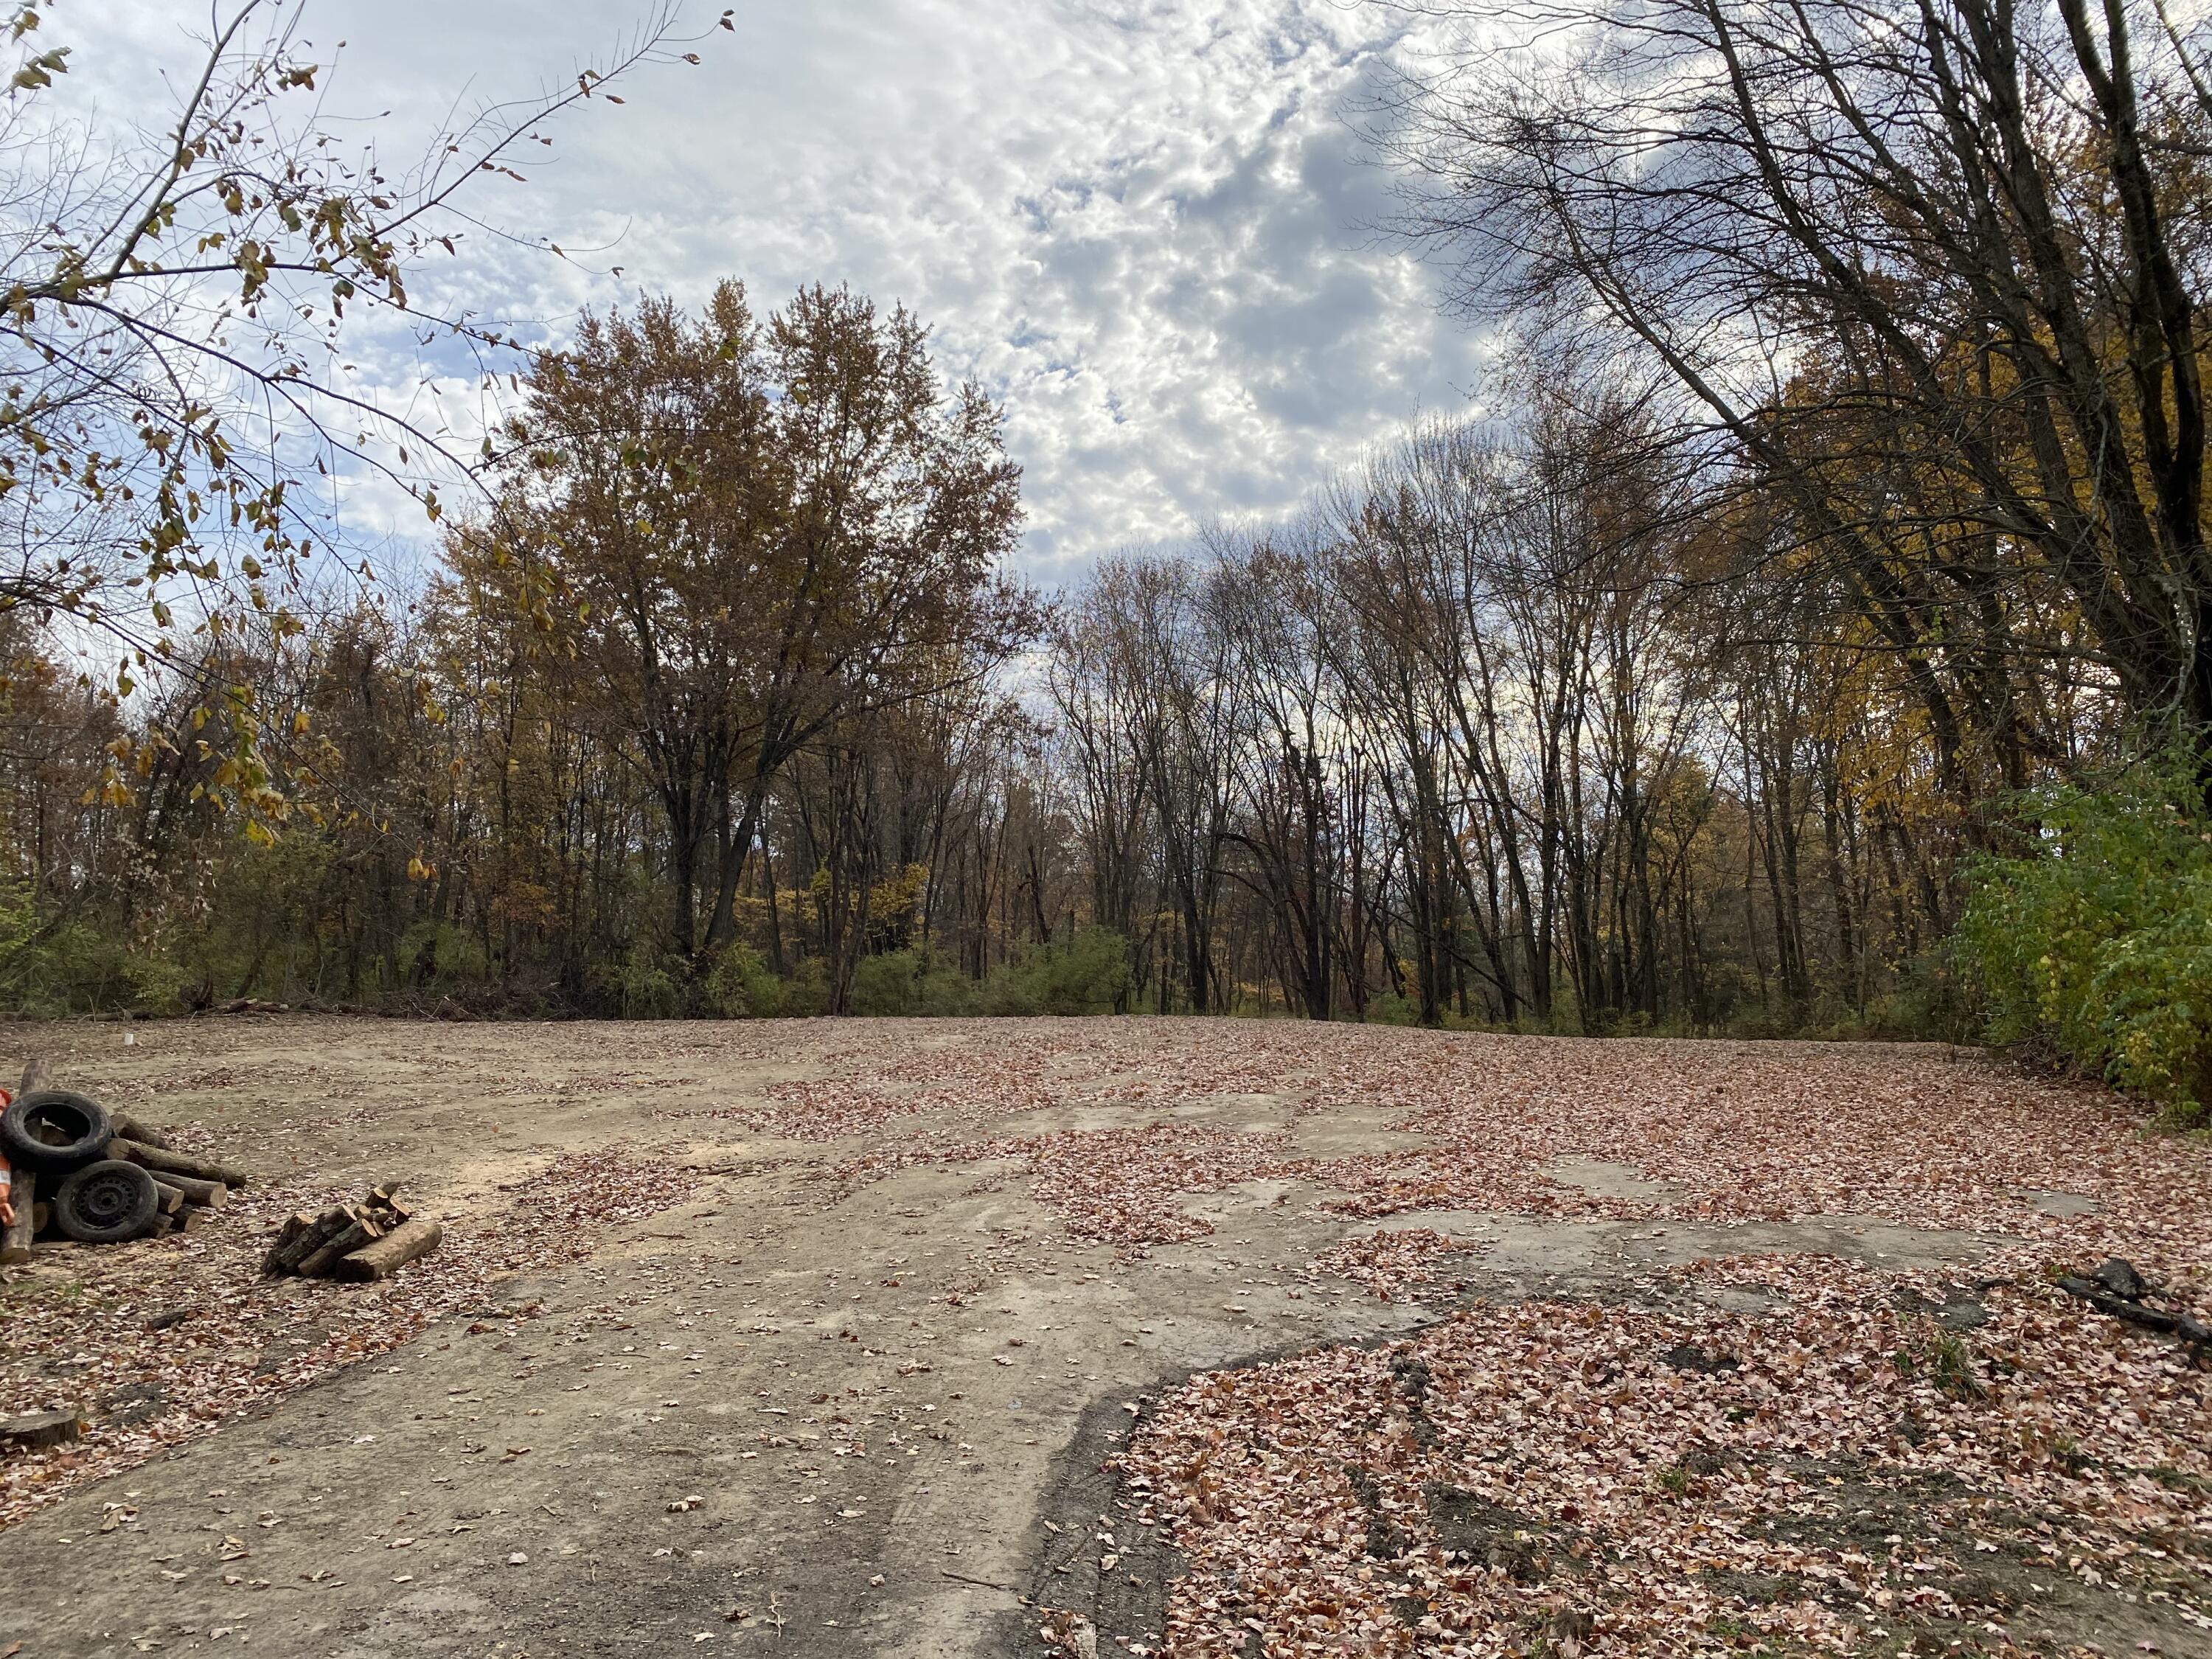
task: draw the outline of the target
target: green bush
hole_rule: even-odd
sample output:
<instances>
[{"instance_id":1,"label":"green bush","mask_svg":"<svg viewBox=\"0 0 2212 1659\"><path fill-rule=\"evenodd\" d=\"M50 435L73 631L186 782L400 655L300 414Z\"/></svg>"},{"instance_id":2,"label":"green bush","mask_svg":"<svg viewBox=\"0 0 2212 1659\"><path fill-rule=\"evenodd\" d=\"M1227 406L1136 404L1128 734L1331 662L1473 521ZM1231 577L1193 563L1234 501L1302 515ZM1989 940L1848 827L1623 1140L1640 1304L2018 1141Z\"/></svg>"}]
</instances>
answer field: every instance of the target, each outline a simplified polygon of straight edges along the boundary
<instances>
[{"instance_id":1,"label":"green bush","mask_svg":"<svg viewBox=\"0 0 2212 1659\"><path fill-rule=\"evenodd\" d=\"M1411 1026L1419 1024L1419 1006L1415 1001L1395 991L1385 991L1370 998L1364 1011L1364 1020L1370 1024L1401 1026Z\"/></svg>"},{"instance_id":2,"label":"green bush","mask_svg":"<svg viewBox=\"0 0 2212 1659\"><path fill-rule=\"evenodd\" d=\"M773 973L762 952L749 945L733 941L717 952L704 978L702 988L707 1009L725 1018L767 1018L783 1012L784 983Z\"/></svg>"},{"instance_id":3,"label":"green bush","mask_svg":"<svg viewBox=\"0 0 2212 1659\"><path fill-rule=\"evenodd\" d=\"M185 977L162 953L138 949L129 940L87 921L41 916L33 898L21 890L0 890L0 1009L44 1018L138 1007L165 1012L175 1005Z\"/></svg>"},{"instance_id":4,"label":"green bush","mask_svg":"<svg viewBox=\"0 0 2212 1659\"><path fill-rule=\"evenodd\" d=\"M925 945L865 957L856 964L851 1000L853 1013L866 1016L949 1016L971 1012L975 999L974 987L945 957Z\"/></svg>"},{"instance_id":5,"label":"green bush","mask_svg":"<svg viewBox=\"0 0 2212 1659\"><path fill-rule=\"evenodd\" d=\"M1978 1011L1959 981L1960 963L1954 951L1936 948L1899 964L1889 989L1870 1000L1863 1011L1838 1012L1824 1035L1844 1040L1972 1042L1978 1033Z\"/></svg>"},{"instance_id":6,"label":"green bush","mask_svg":"<svg viewBox=\"0 0 2212 1659\"><path fill-rule=\"evenodd\" d=\"M684 1012L684 996L676 977L669 972L661 952L641 935L633 944L612 976L612 987L621 1017L627 1019L654 1019L675 1018Z\"/></svg>"},{"instance_id":7,"label":"green bush","mask_svg":"<svg viewBox=\"0 0 2212 1659\"><path fill-rule=\"evenodd\" d=\"M2188 757L2171 754L2094 789L2057 786L2031 793L2023 804L2038 830L2036 845L2024 856L1983 859L1970 870L1970 896L1954 944L1961 968L1985 1000L1990 1037L1999 1042L2042 1042L2076 1065L2163 1105L2178 1122L2203 1122L2212 1103L2212 829Z\"/></svg>"},{"instance_id":8,"label":"green bush","mask_svg":"<svg viewBox=\"0 0 2212 1659\"><path fill-rule=\"evenodd\" d=\"M1126 1002L1133 984L1127 942L1117 930L1094 927L1079 930L1071 942L1036 947L1020 960L995 969L981 988L981 1006L985 1013L1005 1016L1105 1014L1115 1012Z\"/></svg>"},{"instance_id":9,"label":"green bush","mask_svg":"<svg viewBox=\"0 0 2212 1659\"><path fill-rule=\"evenodd\" d=\"M443 920L419 920L402 935L397 950L403 982L429 993L448 993L485 983L490 975L482 941L474 934Z\"/></svg>"},{"instance_id":10,"label":"green bush","mask_svg":"<svg viewBox=\"0 0 2212 1659\"><path fill-rule=\"evenodd\" d=\"M814 1017L828 1013L831 999L827 964L822 957L809 957L800 962L781 988L780 1012L789 1017Z\"/></svg>"},{"instance_id":11,"label":"green bush","mask_svg":"<svg viewBox=\"0 0 2212 1659\"><path fill-rule=\"evenodd\" d=\"M190 980L187 971L173 953L155 948L134 951L125 963L124 972L131 988L131 1006L153 1013L173 1013L183 1006Z\"/></svg>"}]
</instances>

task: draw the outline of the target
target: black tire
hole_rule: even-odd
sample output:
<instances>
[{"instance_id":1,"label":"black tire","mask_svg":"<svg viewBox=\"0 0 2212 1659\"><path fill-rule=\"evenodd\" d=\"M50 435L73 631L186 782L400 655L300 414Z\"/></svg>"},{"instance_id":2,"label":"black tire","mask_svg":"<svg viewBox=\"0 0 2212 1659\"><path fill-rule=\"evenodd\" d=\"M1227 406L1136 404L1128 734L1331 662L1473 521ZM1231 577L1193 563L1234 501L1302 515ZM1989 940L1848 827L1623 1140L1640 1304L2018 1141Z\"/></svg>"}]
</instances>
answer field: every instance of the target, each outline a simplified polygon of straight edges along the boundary
<instances>
[{"instance_id":1,"label":"black tire","mask_svg":"<svg viewBox=\"0 0 2212 1659\"><path fill-rule=\"evenodd\" d=\"M11 1162L46 1173L67 1173L105 1157L112 1136L112 1126L106 1109L83 1095L64 1090L35 1090L11 1102L0 1115L0 1141Z\"/></svg>"},{"instance_id":2,"label":"black tire","mask_svg":"<svg viewBox=\"0 0 2212 1659\"><path fill-rule=\"evenodd\" d=\"M146 1231L158 1212L159 1196L155 1176L144 1168L123 1160L100 1160L81 1169L64 1181L53 1200L53 1221L68 1237L87 1243L114 1243L133 1238Z\"/></svg>"}]
</instances>

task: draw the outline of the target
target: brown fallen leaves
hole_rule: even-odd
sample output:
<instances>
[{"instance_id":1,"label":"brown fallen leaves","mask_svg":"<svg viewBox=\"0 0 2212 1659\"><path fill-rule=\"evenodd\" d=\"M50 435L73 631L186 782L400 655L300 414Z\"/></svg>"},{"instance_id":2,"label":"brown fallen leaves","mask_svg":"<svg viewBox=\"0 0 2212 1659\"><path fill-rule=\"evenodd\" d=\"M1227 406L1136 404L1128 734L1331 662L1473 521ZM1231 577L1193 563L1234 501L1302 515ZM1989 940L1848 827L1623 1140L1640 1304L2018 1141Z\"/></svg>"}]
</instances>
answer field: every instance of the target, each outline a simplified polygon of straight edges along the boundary
<instances>
[{"instance_id":1,"label":"brown fallen leaves","mask_svg":"<svg viewBox=\"0 0 2212 1659\"><path fill-rule=\"evenodd\" d=\"M966 1103L976 1121L1014 1121L1034 1097L1039 1048L1099 1081L1070 1092L1092 1106L1127 1102L1128 1125L972 1140L927 1133L847 1167L853 1181L941 1158L1008 1158L1072 1233L1121 1243L1127 1255L1211 1231L1181 1200L1255 1178L1311 1182L1324 1209L1366 1217L1446 1207L1553 1218L1743 1222L1844 1216L1984 1235L1997 1249L1959 1285L1819 1259L1741 1260L1687 1270L1711 1284L1758 1285L1791 1300L1771 1316L1698 1306L1679 1274L1654 1276L1645 1305L1601 1310L1548 1303L1472 1313L1394 1351L1324 1350L1282 1364L1194 1380L1121 1463L1193 1561L1172 1601L1170 1652L1569 1652L1768 1648L1848 1651L1924 1632L2005 1652L2017 1610L2065 1583L2135 1597L2201 1631L2212 1629L2212 1405L2186 1352L2105 1321L2051 1288L2046 1267L2127 1255L2201 1318L2212 1292L2212 1148L2146 1130L2128 1107L2096 1089L2040 1082L1943 1052L1834 1045L1571 1042L1363 1030L1126 1023L1082 1034L1042 1027L1003 1089L976 1071ZM1393 1299L1439 1283L1460 1241L1420 1228L1346 1239L1312 1263ZM1297 1156L1297 1117L1382 1105L1429 1146L1352 1157ZM1289 1133L1224 1132L1191 1111L1151 1121L1153 1103L1291 1091ZM1589 1192L1554 1170L1576 1158L1625 1164L1648 1186L1629 1197ZM1151 1043L1158 1076L1131 1062Z\"/></svg>"},{"instance_id":2,"label":"brown fallen leaves","mask_svg":"<svg viewBox=\"0 0 2212 1659\"><path fill-rule=\"evenodd\" d=\"M1942 1283L1814 1257L1701 1263L1651 1287L1660 1296L1696 1279L1767 1285L1793 1298L1786 1310L1759 1318L1683 1303L1663 1311L1540 1303L1466 1311L1414 1340L1377 1351L1339 1348L1195 1380L1164 1406L1119 1462L1120 1473L1190 1558L1171 1607L1169 1652L1507 1654L1576 1647L1636 1652L1768 1644L1770 1650L1854 1652L1879 1635L1942 1627L2003 1650L2007 1611L2062 1579L2119 1589L2212 1627L2212 1379L2177 1347L2146 1341L2028 1279L1985 1289L1986 1324L1955 1334L1930 1316L1954 1293Z\"/></svg>"},{"instance_id":3,"label":"brown fallen leaves","mask_svg":"<svg viewBox=\"0 0 2212 1659\"><path fill-rule=\"evenodd\" d=\"M939 1121L841 1166L848 1187L918 1164L996 1157L1017 1159L1036 1195L1085 1236L1138 1244L1203 1236L1206 1225L1182 1213L1174 1199L1256 1177L1304 1181L1334 1191L1328 1207L1358 1217L1452 1207L1546 1217L1750 1220L1856 1213L1905 1224L2042 1237L2063 1249L2154 1256L2157 1271L2212 1288L2212 1158L2141 1128L2129 1108L2094 1088L2039 1082L1938 1050L1868 1045L1546 1039L1283 1023L1133 1020L936 1023L933 1030L975 1046L946 1051L840 1054L830 1079L777 1087L761 1127L812 1141L885 1131L924 1108L941 1110ZM1338 1109L1398 1111L1395 1127L1424 1133L1430 1145L1354 1156L1300 1155L1293 1134L1225 1130L1205 1121L1210 1101L1241 1118L1249 1100L1273 1101L1286 1128ZM1604 1197L1547 1172L1573 1158L1620 1161L1674 1190L1663 1199ZM1128 1121L1091 1129L1020 1133L1024 1114L1073 1102ZM2083 1194L2096 1213L2063 1218L2041 1212L2039 1194Z\"/></svg>"},{"instance_id":4,"label":"brown fallen leaves","mask_svg":"<svg viewBox=\"0 0 2212 1659\"><path fill-rule=\"evenodd\" d=\"M1427 1228L1411 1228L1396 1231L1380 1231L1348 1238L1313 1258L1312 1272L1349 1278L1384 1302L1401 1299L1409 1286L1432 1287L1441 1282L1437 1265L1446 1255L1471 1248L1466 1242Z\"/></svg>"},{"instance_id":5,"label":"brown fallen leaves","mask_svg":"<svg viewBox=\"0 0 2212 1659\"><path fill-rule=\"evenodd\" d=\"M503 1273L574 1261L591 1252L598 1227L641 1218L687 1198L696 1184L694 1171L652 1160L568 1157L514 1187L507 1214L453 1225L441 1252L380 1285L350 1286L322 1280L263 1279L258 1267L273 1223L285 1212L331 1202L331 1190L303 1186L249 1189L210 1231L70 1254L64 1270L36 1276L9 1288L5 1350L0 1350L0 1412L11 1413L82 1403L89 1427L80 1442L0 1463L0 1526L10 1525L88 1480L122 1470L354 1362L391 1352L431 1323L483 1303L489 1283ZM155 1330L148 1323L179 1312L185 1316Z\"/></svg>"},{"instance_id":6,"label":"brown fallen leaves","mask_svg":"<svg viewBox=\"0 0 2212 1659\"><path fill-rule=\"evenodd\" d=\"M1259 1022L1125 1020L589 1029L592 1072L638 1088L676 1068L701 1087L731 1057L805 1064L805 1080L769 1084L763 1103L709 1110L768 1134L855 1144L822 1187L828 1200L911 1166L988 1159L1073 1235L1114 1243L1127 1257L1210 1231L1189 1200L1249 1180L1283 1182L1305 1213L1366 1218L1442 1208L1552 1218L1722 1223L1844 1216L1984 1234L1992 1251L1948 1279L1814 1258L1742 1257L1650 1273L1603 1307L1550 1301L1474 1309L1391 1348L1324 1348L1276 1364L1196 1377L1139 1428L1119 1464L1130 1493L1188 1555L1169 1607L1168 1649L1180 1654L1890 1651L1917 1638L1997 1653L2027 1640L2040 1601L2065 1594L2201 1638L2212 1620L2212 1407L2185 1349L2114 1322L2052 1288L2046 1270L2126 1255L2157 1281L2169 1306L2212 1315L2212 1146L2152 1133L2112 1097L1925 1049L1796 1043L1584 1042ZM349 1291L299 1306L298 1352L249 1297L177 1328L209 1334L210 1395L73 1453L114 1466L142 1454L115 1436L197 1425L289 1376L315 1375L449 1305L423 1273L400 1279L389 1308ZM45 1403L39 1367L75 1359L115 1399L151 1357L131 1322L167 1306L151 1279L88 1288L131 1309L76 1343L42 1319L0 1369L14 1409ZM1464 1243L1419 1225L1345 1238L1310 1265L1397 1300L1473 1274ZM598 1197L556 1186L541 1195L606 1215L671 1200L647 1183ZM1349 1121L1419 1133L1423 1144L1344 1154ZM1588 1191L1562 1166L1578 1158L1627 1166L1643 1183ZM553 1247L511 1236L472 1245L483 1273ZM1771 1314L1730 1311L1711 1297L1754 1285L1785 1299ZM225 1233L109 1251L121 1273L135 1251L214 1249ZM36 1501L16 1463L0 1480L0 1516ZM471 1060L459 1052L419 1061L466 1082ZM274 1214L307 1194L257 1195Z\"/></svg>"},{"instance_id":7,"label":"brown fallen leaves","mask_svg":"<svg viewBox=\"0 0 2212 1659\"><path fill-rule=\"evenodd\" d=\"M1200 1237L1212 1231L1207 1222L1183 1212L1178 1200L1279 1172L1286 1165L1280 1138L1182 1125L1156 1125L1007 1139L949 1150L948 1157L1013 1158L1030 1177L1030 1194L1054 1209L1075 1236L1131 1247Z\"/></svg>"}]
</instances>

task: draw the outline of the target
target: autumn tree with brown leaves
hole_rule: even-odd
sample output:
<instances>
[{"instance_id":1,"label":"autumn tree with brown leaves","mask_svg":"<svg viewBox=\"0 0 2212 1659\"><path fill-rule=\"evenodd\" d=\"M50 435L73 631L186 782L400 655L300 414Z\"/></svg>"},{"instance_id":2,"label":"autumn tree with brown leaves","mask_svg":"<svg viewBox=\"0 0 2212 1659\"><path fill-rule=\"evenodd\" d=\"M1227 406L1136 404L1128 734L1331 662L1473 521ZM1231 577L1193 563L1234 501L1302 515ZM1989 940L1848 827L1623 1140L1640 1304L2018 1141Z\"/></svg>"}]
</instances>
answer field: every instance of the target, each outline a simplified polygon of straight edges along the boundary
<instances>
[{"instance_id":1,"label":"autumn tree with brown leaves","mask_svg":"<svg viewBox=\"0 0 2212 1659\"><path fill-rule=\"evenodd\" d=\"M1018 472L1005 455L997 410L972 386L945 393L929 361L924 329L902 309L884 314L848 289L807 289L778 313L757 320L740 284L724 283L695 319L664 299L584 323L573 346L539 356L529 374L526 405L505 430L507 488L495 519L457 535L457 560L486 592L538 617L545 645L535 665L647 781L665 815L673 891L672 946L686 959L732 937L735 902L774 781L795 756L848 722L956 690L991 672L1035 629L1035 604L1000 572L1019 523Z\"/></svg>"}]
</instances>

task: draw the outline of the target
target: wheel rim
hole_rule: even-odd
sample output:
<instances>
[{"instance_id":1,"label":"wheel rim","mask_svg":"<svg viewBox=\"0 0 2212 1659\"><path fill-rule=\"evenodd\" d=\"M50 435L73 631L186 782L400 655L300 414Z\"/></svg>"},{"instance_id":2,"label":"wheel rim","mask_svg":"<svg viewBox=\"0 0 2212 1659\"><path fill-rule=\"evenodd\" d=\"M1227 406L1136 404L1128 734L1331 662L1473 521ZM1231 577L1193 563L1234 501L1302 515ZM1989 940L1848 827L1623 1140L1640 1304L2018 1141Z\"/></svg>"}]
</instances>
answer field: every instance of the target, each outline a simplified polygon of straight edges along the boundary
<instances>
[{"instance_id":1,"label":"wheel rim","mask_svg":"<svg viewBox=\"0 0 2212 1659\"><path fill-rule=\"evenodd\" d=\"M121 1173L101 1173L85 1181L77 1187L71 1207L81 1224L102 1229L119 1223L132 1212L137 1195L137 1183Z\"/></svg>"}]
</instances>

